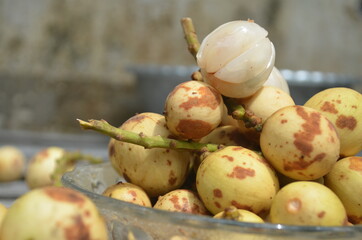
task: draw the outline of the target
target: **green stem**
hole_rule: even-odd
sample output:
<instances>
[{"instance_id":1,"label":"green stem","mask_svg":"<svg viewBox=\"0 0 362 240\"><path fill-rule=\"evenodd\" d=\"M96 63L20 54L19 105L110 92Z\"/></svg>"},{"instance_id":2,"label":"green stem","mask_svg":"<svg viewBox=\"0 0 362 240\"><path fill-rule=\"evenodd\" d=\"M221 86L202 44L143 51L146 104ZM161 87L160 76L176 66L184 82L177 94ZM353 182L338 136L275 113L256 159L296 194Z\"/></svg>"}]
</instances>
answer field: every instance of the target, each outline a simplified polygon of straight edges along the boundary
<instances>
[{"instance_id":1,"label":"green stem","mask_svg":"<svg viewBox=\"0 0 362 240\"><path fill-rule=\"evenodd\" d=\"M195 59L196 61L196 55L200 47L200 45L194 26L191 18L187 18L187 17L181 19L181 25L182 25L185 37L188 47L189 52L190 52Z\"/></svg>"},{"instance_id":2,"label":"green stem","mask_svg":"<svg viewBox=\"0 0 362 240\"><path fill-rule=\"evenodd\" d=\"M152 148L182 149L187 150L194 150L204 152L212 152L216 151L223 146L216 144L207 144L195 142L172 139L167 138L159 136L147 136L141 133L140 134L114 127L108 123L104 120L93 120L85 121L78 119L78 121L81 127L86 130L90 129L98 132L113 138L119 141L135 144L142 146L147 149Z\"/></svg>"},{"instance_id":3,"label":"green stem","mask_svg":"<svg viewBox=\"0 0 362 240\"><path fill-rule=\"evenodd\" d=\"M237 100L232 98L224 97L224 102L227 107L228 111L228 112L234 119L243 121L244 122L246 127L249 128L253 127L257 131L261 131L262 129L262 119L257 116L252 112L245 109Z\"/></svg>"},{"instance_id":4,"label":"green stem","mask_svg":"<svg viewBox=\"0 0 362 240\"><path fill-rule=\"evenodd\" d=\"M62 175L74 167L76 162L83 160L88 162L92 164L98 164L103 162L103 160L99 158L94 157L90 155L85 154L78 152L68 152L58 159L57 160L55 169L51 177L54 182L55 187L56 186L62 186L61 179Z\"/></svg>"}]
</instances>

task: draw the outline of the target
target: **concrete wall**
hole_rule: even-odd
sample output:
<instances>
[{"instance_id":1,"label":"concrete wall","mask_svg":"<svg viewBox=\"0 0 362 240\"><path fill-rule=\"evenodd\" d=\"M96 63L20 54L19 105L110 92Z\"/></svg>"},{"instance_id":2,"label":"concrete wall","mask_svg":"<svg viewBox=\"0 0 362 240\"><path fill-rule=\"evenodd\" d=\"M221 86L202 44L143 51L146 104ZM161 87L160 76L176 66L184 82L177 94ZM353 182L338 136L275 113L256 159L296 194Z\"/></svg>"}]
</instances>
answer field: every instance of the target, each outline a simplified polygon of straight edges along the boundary
<instances>
[{"instance_id":1,"label":"concrete wall","mask_svg":"<svg viewBox=\"0 0 362 240\"><path fill-rule=\"evenodd\" d=\"M78 127L73 120L78 117L89 118L105 118L115 124L120 123L137 111L138 97L137 85L133 75L125 71L126 67L131 64L194 65L194 60L187 51L180 23L181 18L187 16L193 19L200 41L208 33L221 24L231 20L251 18L269 31L269 35L276 48L276 66L280 68L312 70L343 73L362 76L362 25L361 0L259 0L255 1L239 0L96 0L92 1L86 0L0 0L0 128L42 130L58 130L77 131Z\"/></svg>"}]
</instances>

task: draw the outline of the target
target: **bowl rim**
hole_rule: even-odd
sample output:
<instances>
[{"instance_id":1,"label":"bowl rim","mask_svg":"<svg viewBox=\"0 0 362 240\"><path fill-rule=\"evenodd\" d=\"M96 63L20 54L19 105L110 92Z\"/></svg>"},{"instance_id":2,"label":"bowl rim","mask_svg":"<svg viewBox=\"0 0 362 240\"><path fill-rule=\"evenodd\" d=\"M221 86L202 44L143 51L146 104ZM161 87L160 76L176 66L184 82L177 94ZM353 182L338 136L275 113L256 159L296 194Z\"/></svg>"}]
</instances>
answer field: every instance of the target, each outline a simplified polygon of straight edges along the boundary
<instances>
[{"instance_id":1,"label":"bowl rim","mask_svg":"<svg viewBox=\"0 0 362 240\"><path fill-rule=\"evenodd\" d=\"M102 207L111 204L122 210L126 210L143 219L147 218L151 220L155 218L168 222L172 221L173 223L180 224L191 227L221 229L225 231L231 231L237 233L256 233L272 235L284 236L303 233L304 234L314 234L319 233L323 234L362 234L362 225L346 226L328 226L292 225L267 223L261 223L241 222L224 219L217 219L210 216L190 214L189 213L173 212L141 206L108 197L102 195L83 188L76 184L72 177L76 172L85 167L95 167L87 164L78 166L72 171L66 173L62 176L61 180L64 186L72 188L90 197L96 204L102 203ZM110 167L110 162L109 161L96 165L99 167Z\"/></svg>"}]
</instances>

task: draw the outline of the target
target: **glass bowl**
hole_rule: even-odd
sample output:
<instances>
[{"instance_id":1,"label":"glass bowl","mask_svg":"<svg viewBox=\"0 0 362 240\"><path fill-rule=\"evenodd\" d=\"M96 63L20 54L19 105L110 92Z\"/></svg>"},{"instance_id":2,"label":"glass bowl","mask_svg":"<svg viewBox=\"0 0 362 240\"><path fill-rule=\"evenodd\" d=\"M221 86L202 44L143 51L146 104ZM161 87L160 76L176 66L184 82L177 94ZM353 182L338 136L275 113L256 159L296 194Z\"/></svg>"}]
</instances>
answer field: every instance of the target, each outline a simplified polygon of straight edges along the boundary
<instances>
[{"instance_id":1,"label":"glass bowl","mask_svg":"<svg viewBox=\"0 0 362 240\"><path fill-rule=\"evenodd\" d=\"M96 165L79 165L74 170L63 175L62 182L64 186L80 191L92 199L106 220L110 235L110 239L118 240L123 239L132 239L189 240L217 240L228 239L277 240L332 239L349 240L353 239L358 240L362 239L362 225L355 226L337 227L295 226L265 223L266 224L237 222L232 220L216 219L211 217L180 213L169 212L140 206L100 195L106 187L119 181L124 179L118 175L112 167L109 161L104 163Z\"/></svg>"}]
</instances>

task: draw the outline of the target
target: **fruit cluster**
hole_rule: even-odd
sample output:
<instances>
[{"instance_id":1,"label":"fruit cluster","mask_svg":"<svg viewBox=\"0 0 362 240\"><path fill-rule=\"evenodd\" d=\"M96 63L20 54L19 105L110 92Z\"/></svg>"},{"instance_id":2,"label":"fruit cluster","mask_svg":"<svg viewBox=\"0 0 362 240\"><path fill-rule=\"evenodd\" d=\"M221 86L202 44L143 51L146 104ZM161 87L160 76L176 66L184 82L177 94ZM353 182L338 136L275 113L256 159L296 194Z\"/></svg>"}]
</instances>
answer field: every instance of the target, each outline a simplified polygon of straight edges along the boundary
<instances>
[{"instance_id":1,"label":"fruit cluster","mask_svg":"<svg viewBox=\"0 0 362 240\"><path fill-rule=\"evenodd\" d=\"M192 78L178 85L169 93L164 106L164 114L145 112L131 117L118 128L114 128L104 121L92 120L88 122L80 120L80 124L86 129L92 129L111 136L109 147L109 157L113 167L125 178L128 183L117 183L106 190L105 195L145 206L172 211L208 215L250 221L263 221L281 224L327 226L342 226L362 223L362 157L355 156L362 148L362 95L353 89L345 88L331 88L315 94L303 105L296 105L289 93L288 85L274 65L275 51L272 43L267 37L267 31L252 21L233 21L222 25L209 34L199 47L185 29L186 39L191 39L189 47L193 49L200 70L193 74ZM242 217L246 212L254 216L251 220ZM121 194L111 194L114 190Z\"/></svg>"}]
</instances>

